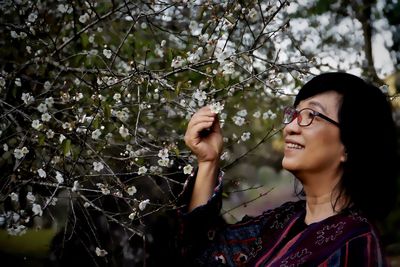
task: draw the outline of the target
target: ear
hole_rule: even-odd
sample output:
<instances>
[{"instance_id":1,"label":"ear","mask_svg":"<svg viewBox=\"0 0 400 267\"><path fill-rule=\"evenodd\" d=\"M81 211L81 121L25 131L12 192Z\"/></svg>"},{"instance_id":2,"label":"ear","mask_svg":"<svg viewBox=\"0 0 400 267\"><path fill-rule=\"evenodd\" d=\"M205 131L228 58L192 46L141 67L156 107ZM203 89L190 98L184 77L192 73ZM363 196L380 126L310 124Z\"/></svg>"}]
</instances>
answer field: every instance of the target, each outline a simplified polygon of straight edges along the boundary
<instances>
[{"instance_id":1,"label":"ear","mask_svg":"<svg viewBox=\"0 0 400 267\"><path fill-rule=\"evenodd\" d=\"M347 161L348 155L348 154L344 146L343 145L342 154L340 158L340 162L343 163Z\"/></svg>"}]
</instances>

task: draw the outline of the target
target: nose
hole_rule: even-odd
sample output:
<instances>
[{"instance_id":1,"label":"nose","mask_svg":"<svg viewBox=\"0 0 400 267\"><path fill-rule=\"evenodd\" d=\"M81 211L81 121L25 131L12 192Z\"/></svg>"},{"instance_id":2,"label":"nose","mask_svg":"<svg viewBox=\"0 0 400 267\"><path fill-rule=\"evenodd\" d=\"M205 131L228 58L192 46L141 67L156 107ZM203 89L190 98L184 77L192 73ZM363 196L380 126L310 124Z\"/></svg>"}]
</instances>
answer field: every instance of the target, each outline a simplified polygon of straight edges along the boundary
<instances>
[{"instance_id":1,"label":"nose","mask_svg":"<svg viewBox=\"0 0 400 267\"><path fill-rule=\"evenodd\" d=\"M299 134L301 131L301 127L298 125L297 120L298 119L297 117L290 122L290 123L285 126L283 130L284 136L296 134Z\"/></svg>"}]
</instances>

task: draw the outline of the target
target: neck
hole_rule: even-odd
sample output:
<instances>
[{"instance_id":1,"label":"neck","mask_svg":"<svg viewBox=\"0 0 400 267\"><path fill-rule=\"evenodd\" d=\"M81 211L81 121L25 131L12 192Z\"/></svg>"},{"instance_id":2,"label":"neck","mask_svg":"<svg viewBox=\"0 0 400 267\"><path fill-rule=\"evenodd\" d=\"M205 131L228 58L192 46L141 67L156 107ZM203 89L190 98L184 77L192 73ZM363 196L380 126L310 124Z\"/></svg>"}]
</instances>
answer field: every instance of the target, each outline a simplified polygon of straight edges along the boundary
<instances>
[{"instance_id":1,"label":"neck","mask_svg":"<svg viewBox=\"0 0 400 267\"><path fill-rule=\"evenodd\" d=\"M308 224L321 221L338 213L338 207L333 208L334 200L331 192L328 193L323 195L317 196L307 196L306 199L306 212L305 223Z\"/></svg>"},{"instance_id":2,"label":"neck","mask_svg":"<svg viewBox=\"0 0 400 267\"><path fill-rule=\"evenodd\" d=\"M338 213L344 207L345 201L344 197L342 197L336 201L338 195L337 186L340 179L341 175L329 176L318 176L318 177L303 179L302 180L304 191L306 195L306 212L305 223L308 224L321 221Z\"/></svg>"}]
</instances>

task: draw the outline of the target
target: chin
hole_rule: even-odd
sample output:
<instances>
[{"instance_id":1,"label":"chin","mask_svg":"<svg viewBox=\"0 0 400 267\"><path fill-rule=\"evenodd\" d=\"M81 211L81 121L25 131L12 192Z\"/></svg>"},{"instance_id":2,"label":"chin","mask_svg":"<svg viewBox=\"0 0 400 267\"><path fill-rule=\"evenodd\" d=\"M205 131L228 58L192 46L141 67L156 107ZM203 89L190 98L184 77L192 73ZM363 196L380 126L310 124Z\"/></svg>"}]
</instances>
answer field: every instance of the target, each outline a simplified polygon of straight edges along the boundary
<instances>
[{"instance_id":1,"label":"chin","mask_svg":"<svg viewBox=\"0 0 400 267\"><path fill-rule=\"evenodd\" d=\"M295 163L291 162L288 160L283 159L282 162L282 167L286 170L290 172L294 175L296 176L296 173L298 173L300 169L298 165Z\"/></svg>"},{"instance_id":2,"label":"chin","mask_svg":"<svg viewBox=\"0 0 400 267\"><path fill-rule=\"evenodd\" d=\"M282 163L282 167L287 170L290 171L294 168L294 164L291 164L290 160L289 160L285 158L283 158Z\"/></svg>"}]
</instances>

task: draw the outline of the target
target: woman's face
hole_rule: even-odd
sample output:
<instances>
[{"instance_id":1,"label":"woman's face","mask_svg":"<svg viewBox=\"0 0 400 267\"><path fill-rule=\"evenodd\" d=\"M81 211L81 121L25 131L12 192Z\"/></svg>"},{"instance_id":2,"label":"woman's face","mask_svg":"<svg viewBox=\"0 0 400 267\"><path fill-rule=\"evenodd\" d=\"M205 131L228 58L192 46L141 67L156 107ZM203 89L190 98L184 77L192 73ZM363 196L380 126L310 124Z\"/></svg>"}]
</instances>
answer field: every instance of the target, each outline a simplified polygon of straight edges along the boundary
<instances>
[{"instance_id":1,"label":"woman's face","mask_svg":"<svg viewBox=\"0 0 400 267\"><path fill-rule=\"evenodd\" d=\"M343 145L340 140L340 128L318 116L315 116L313 122L308 126L302 127L297 124L297 118L290 123L286 125L283 131L285 140L284 157L282 163L283 167L292 173L301 180L309 174L325 174L331 171L335 173L341 171L341 162L345 161L345 150ZM341 95L333 91L329 91L311 97L300 102L295 110L300 110L304 108L310 108L338 122L338 111Z\"/></svg>"}]
</instances>

